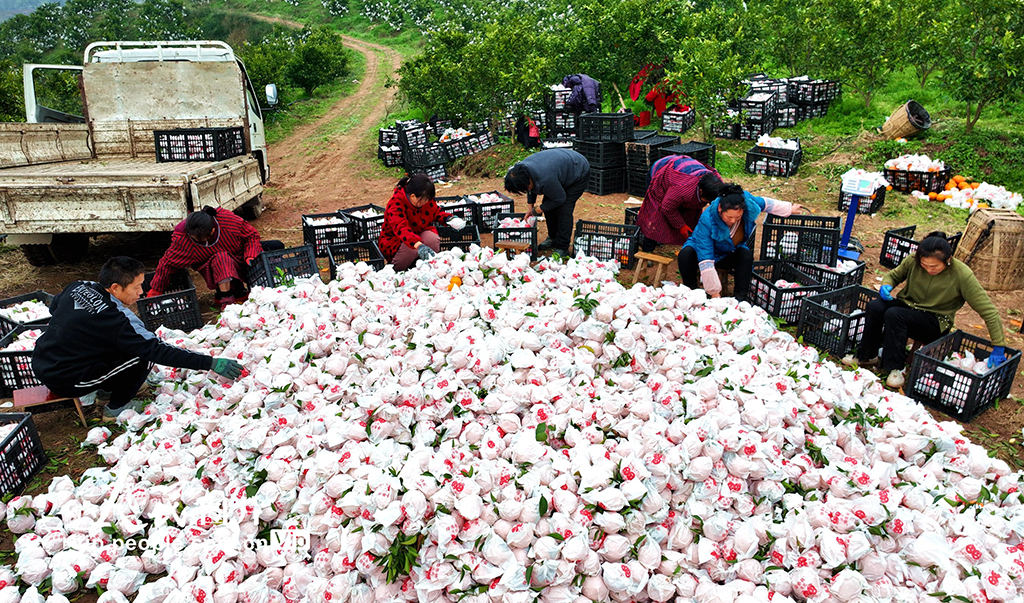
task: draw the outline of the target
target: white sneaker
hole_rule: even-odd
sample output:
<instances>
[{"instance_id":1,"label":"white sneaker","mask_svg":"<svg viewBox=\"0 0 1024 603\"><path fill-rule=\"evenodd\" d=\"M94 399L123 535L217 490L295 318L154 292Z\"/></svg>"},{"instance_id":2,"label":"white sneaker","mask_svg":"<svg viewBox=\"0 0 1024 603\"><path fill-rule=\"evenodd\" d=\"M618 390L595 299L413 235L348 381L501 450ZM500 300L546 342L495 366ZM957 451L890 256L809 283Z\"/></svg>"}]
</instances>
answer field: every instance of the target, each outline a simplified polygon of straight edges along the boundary
<instances>
[{"instance_id":1,"label":"white sneaker","mask_svg":"<svg viewBox=\"0 0 1024 603\"><path fill-rule=\"evenodd\" d=\"M846 366L851 366L866 367L878 365L880 362L880 358L876 357L868 360L861 360L852 354L848 354L841 359L841 363Z\"/></svg>"},{"instance_id":2,"label":"white sneaker","mask_svg":"<svg viewBox=\"0 0 1024 603\"><path fill-rule=\"evenodd\" d=\"M905 368L900 370L894 370L890 372L886 380L886 386L894 389L898 389L903 387L905 383Z\"/></svg>"}]
</instances>

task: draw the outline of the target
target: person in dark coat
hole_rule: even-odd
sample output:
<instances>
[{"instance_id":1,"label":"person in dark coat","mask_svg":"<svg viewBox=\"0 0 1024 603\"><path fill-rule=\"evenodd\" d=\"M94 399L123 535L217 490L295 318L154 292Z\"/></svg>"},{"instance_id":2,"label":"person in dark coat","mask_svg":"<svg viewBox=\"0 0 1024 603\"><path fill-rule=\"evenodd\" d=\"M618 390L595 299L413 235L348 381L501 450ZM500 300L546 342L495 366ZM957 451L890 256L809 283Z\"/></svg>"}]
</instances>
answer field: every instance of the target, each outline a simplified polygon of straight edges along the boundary
<instances>
[{"instance_id":1,"label":"person in dark coat","mask_svg":"<svg viewBox=\"0 0 1024 603\"><path fill-rule=\"evenodd\" d=\"M556 148L534 153L510 168L505 177L505 189L512 194L526 194L528 206L527 217L537 214L535 207L537 195L543 195L541 209L547 221L548 238L539 244L539 250L553 249L558 255L567 256L573 227L573 216L575 205L588 185L591 170L589 163L583 155L570 149Z\"/></svg>"},{"instance_id":2,"label":"person in dark coat","mask_svg":"<svg viewBox=\"0 0 1024 603\"><path fill-rule=\"evenodd\" d=\"M642 246L645 252L653 251L658 244L683 245L697 225L704 207L719 196L723 183L720 176L716 171L685 155L670 155L655 162L650 171L650 180L637 221L643 236Z\"/></svg>"},{"instance_id":3,"label":"person in dark coat","mask_svg":"<svg viewBox=\"0 0 1024 603\"><path fill-rule=\"evenodd\" d=\"M38 339L32 355L32 365L35 376L55 394L62 397L80 397L95 391L97 402L106 402L102 415L104 421L113 421L126 407L141 412L147 402L133 399L148 375L152 364L213 372L232 380L241 375L242 366L232 359L191 352L164 343L145 327L140 318L128 309L141 295L145 269L138 260L122 256L109 259L100 270L97 281L75 281L54 298L50 306L51 318L46 330Z\"/></svg>"},{"instance_id":4,"label":"person in dark coat","mask_svg":"<svg viewBox=\"0 0 1024 603\"><path fill-rule=\"evenodd\" d=\"M568 109L577 113L584 112L595 112L601 109L600 83L584 74L573 74L565 76L562 83L563 86L572 90L566 104Z\"/></svg>"}]
</instances>

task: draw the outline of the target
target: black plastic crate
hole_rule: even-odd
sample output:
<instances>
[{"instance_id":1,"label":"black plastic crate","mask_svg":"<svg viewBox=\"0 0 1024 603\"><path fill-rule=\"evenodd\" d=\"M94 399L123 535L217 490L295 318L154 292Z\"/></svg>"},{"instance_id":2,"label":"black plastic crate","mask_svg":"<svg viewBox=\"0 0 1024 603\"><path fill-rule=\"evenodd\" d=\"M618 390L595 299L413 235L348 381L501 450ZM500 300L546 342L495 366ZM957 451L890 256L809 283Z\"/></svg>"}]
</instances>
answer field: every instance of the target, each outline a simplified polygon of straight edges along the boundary
<instances>
[{"instance_id":1,"label":"black plastic crate","mask_svg":"<svg viewBox=\"0 0 1024 603\"><path fill-rule=\"evenodd\" d=\"M844 273L839 272L829 267L836 264L829 265L812 263L796 263L798 269L807 274L823 285L828 292L855 285L861 285L866 271L866 263L861 260L846 260L856 262L857 266L851 271Z\"/></svg>"},{"instance_id":2,"label":"black plastic crate","mask_svg":"<svg viewBox=\"0 0 1024 603\"><path fill-rule=\"evenodd\" d=\"M486 191L466 196L467 200L472 202L471 197L484 194L497 194L501 199L500 201L484 203L475 202L477 219L476 223L481 233L491 232L495 217L501 214L511 214L515 212L513 199L497 191Z\"/></svg>"},{"instance_id":3,"label":"black plastic crate","mask_svg":"<svg viewBox=\"0 0 1024 603\"><path fill-rule=\"evenodd\" d=\"M547 121L548 113L545 111L535 111L530 114L530 116L538 127L543 130L547 128Z\"/></svg>"},{"instance_id":4,"label":"black plastic crate","mask_svg":"<svg viewBox=\"0 0 1024 603\"><path fill-rule=\"evenodd\" d=\"M624 113L589 113L581 114L579 118L579 138L590 141L625 142L633 140L634 122L634 115L630 112Z\"/></svg>"},{"instance_id":5,"label":"black plastic crate","mask_svg":"<svg viewBox=\"0 0 1024 603\"><path fill-rule=\"evenodd\" d=\"M785 151L789 153L789 158L778 157L776 153L768 152L768 147L755 146L746 153L746 171L750 173L776 177L790 177L797 173L802 157L802 150L772 149L770 151Z\"/></svg>"},{"instance_id":6,"label":"black plastic crate","mask_svg":"<svg viewBox=\"0 0 1024 603\"><path fill-rule=\"evenodd\" d=\"M637 225L614 224L580 220L576 222L573 244L572 255L575 256L580 252L604 261L616 261L622 266L628 269L633 269L636 261L635 255L638 250L640 238L640 229Z\"/></svg>"},{"instance_id":7,"label":"black plastic crate","mask_svg":"<svg viewBox=\"0 0 1024 603\"><path fill-rule=\"evenodd\" d=\"M474 225L478 224L477 208L477 204L467 201L463 196L444 196L434 198L441 211L463 219L469 224Z\"/></svg>"},{"instance_id":8,"label":"black plastic crate","mask_svg":"<svg viewBox=\"0 0 1024 603\"><path fill-rule=\"evenodd\" d=\"M495 247L500 242L526 243L531 245L530 254L532 260L536 260L538 253L538 238L537 227L535 223L535 226L522 228L506 228L494 229L493 234ZM505 218L509 218L525 219L526 213L500 213L493 217L492 226Z\"/></svg>"},{"instance_id":9,"label":"black plastic crate","mask_svg":"<svg viewBox=\"0 0 1024 603\"><path fill-rule=\"evenodd\" d=\"M246 150L244 127L227 127L225 128L210 128L163 130L154 130L156 162L218 161L245 154Z\"/></svg>"},{"instance_id":10,"label":"black plastic crate","mask_svg":"<svg viewBox=\"0 0 1024 603\"><path fill-rule=\"evenodd\" d=\"M624 224L629 225L637 225L639 216L639 208L626 208L624 214Z\"/></svg>"},{"instance_id":11,"label":"black plastic crate","mask_svg":"<svg viewBox=\"0 0 1024 603\"><path fill-rule=\"evenodd\" d=\"M886 195L886 186L880 186L875 189L870 197L864 196L859 196L857 213L862 214L873 214L878 212L882 207L884 203ZM840 190L837 210L841 212L847 212L852 199L853 195Z\"/></svg>"},{"instance_id":12,"label":"black plastic crate","mask_svg":"<svg viewBox=\"0 0 1024 603\"><path fill-rule=\"evenodd\" d=\"M335 280L337 276L337 266L343 262L366 262L375 270L381 270L386 266L387 262L378 247L376 241L363 240L329 246L328 259L331 280Z\"/></svg>"},{"instance_id":13,"label":"black plastic crate","mask_svg":"<svg viewBox=\"0 0 1024 603\"><path fill-rule=\"evenodd\" d=\"M416 121L400 122L396 123L399 144L405 150L426 145L429 143L429 134L431 130L430 125Z\"/></svg>"},{"instance_id":14,"label":"black plastic crate","mask_svg":"<svg viewBox=\"0 0 1024 603\"><path fill-rule=\"evenodd\" d=\"M205 324L202 318L196 290L193 281L186 270L178 270L171 277L162 296L140 298L136 304L139 317L149 331L154 331L161 326L188 332L201 327ZM145 274L143 289L148 295L150 282L155 273Z\"/></svg>"},{"instance_id":15,"label":"black plastic crate","mask_svg":"<svg viewBox=\"0 0 1024 603\"><path fill-rule=\"evenodd\" d=\"M762 122L745 122L738 124L737 131L737 138L741 140L755 140L763 135L771 135L775 128L775 119L774 116Z\"/></svg>"},{"instance_id":16,"label":"black plastic crate","mask_svg":"<svg viewBox=\"0 0 1024 603\"><path fill-rule=\"evenodd\" d=\"M660 148L661 157L665 157L671 155L686 155L700 162L709 168L714 169L716 160L716 145L691 140L686 143Z\"/></svg>"},{"instance_id":17,"label":"black plastic crate","mask_svg":"<svg viewBox=\"0 0 1024 603\"><path fill-rule=\"evenodd\" d=\"M786 101L788 94L788 81L785 79L779 79L763 78L749 81L751 94L760 93L776 93L776 104Z\"/></svg>"},{"instance_id":18,"label":"black plastic crate","mask_svg":"<svg viewBox=\"0 0 1024 603\"><path fill-rule=\"evenodd\" d=\"M867 316L866 312L867 304L878 298L878 292L856 284L829 292L806 297L802 304L797 335L805 345L811 345L828 352L837 357L843 357L859 346L862 340Z\"/></svg>"},{"instance_id":19,"label":"black plastic crate","mask_svg":"<svg viewBox=\"0 0 1024 603\"><path fill-rule=\"evenodd\" d=\"M276 287L285 286L293 279L302 278L319 275L314 247L308 245L299 247L263 252L251 263L248 276L250 286Z\"/></svg>"},{"instance_id":20,"label":"black plastic crate","mask_svg":"<svg viewBox=\"0 0 1024 603\"><path fill-rule=\"evenodd\" d=\"M986 361L994 348L989 341L960 331L955 331L915 351L904 392L919 402L941 411L962 421L969 421L999 400L1009 395L1021 356L1020 351L1008 347L1004 348L1007 361L983 374L979 375L943 361L954 352L971 352L978 361Z\"/></svg>"},{"instance_id":21,"label":"black plastic crate","mask_svg":"<svg viewBox=\"0 0 1024 603\"><path fill-rule=\"evenodd\" d=\"M792 79L788 81L787 94L787 99L790 103L805 104L825 104L830 103L841 95L841 84L837 81L827 80Z\"/></svg>"},{"instance_id":22,"label":"black plastic crate","mask_svg":"<svg viewBox=\"0 0 1024 603\"><path fill-rule=\"evenodd\" d=\"M778 104L776 108L776 128L795 128L799 120L798 115L798 106L788 102Z\"/></svg>"},{"instance_id":23,"label":"black plastic crate","mask_svg":"<svg viewBox=\"0 0 1024 603\"><path fill-rule=\"evenodd\" d=\"M398 129L394 127L387 127L378 129L378 147L391 146L399 145Z\"/></svg>"},{"instance_id":24,"label":"black plastic crate","mask_svg":"<svg viewBox=\"0 0 1024 603\"><path fill-rule=\"evenodd\" d=\"M306 214L301 217L304 244L314 246L317 257L326 257L328 253L328 246L335 244L344 243L354 239L358 229L348 216L339 211L314 214ZM342 220L344 223L332 224L314 224L312 221L325 218Z\"/></svg>"},{"instance_id":25,"label":"black plastic crate","mask_svg":"<svg viewBox=\"0 0 1024 603\"><path fill-rule=\"evenodd\" d=\"M626 168L607 168L603 169L591 169L590 176L587 186L585 190L590 193L600 196L624 192L625 188Z\"/></svg>"},{"instance_id":26,"label":"black plastic crate","mask_svg":"<svg viewBox=\"0 0 1024 603\"><path fill-rule=\"evenodd\" d=\"M546 149L553 148L572 148L575 141L575 132L569 132L567 133L561 133L556 136L540 139L541 146Z\"/></svg>"},{"instance_id":27,"label":"black plastic crate","mask_svg":"<svg viewBox=\"0 0 1024 603\"><path fill-rule=\"evenodd\" d=\"M436 226L440 239L440 251L446 251L457 247L464 251L469 251L471 245L480 245L481 242L479 230L475 224L470 224L461 230L457 230L453 228L441 225Z\"/></svg>"},{"instance_id":28,"label":"black plastic crate","mask_svg":"<svg viewBox=\"0 0 1024 603\"><path fill-rule=\"evenodd\" d=\"M827 116L829 106L829 102L821 104L801 105L797 105L797 120L802 121Z\"/></svg>"},{"instance_id":29,"label":"black plastic crate","mask_svg":"<svg viewBox=\"0 0 1024 603\"><path fill-rule=\"evenodd\" d=\"M395 145L386 147L378 147L378 159L381 160L385 167L397 167L403 165L403 155L401 147L396 144Z\"/></svg>"},{"instance_id":30,"label":"black plastic crate","mask_svg":"<svg viewBox=\"0 0 1024 603\"><path fill-rule=\"evenodd\" d=\"M636 196L641 198L645 197L648 185L649 170L627 170L627 192L631 195Z\"/></svg>"},{"instance_id":31,"label":"black plastic crate","mask_svg":"<svg viewBox=\"0 0 1024 603\"><path fill-rule=\"evenodd\" d=\"M0 397L4 398L12 396L15 390L41 385L40 381L36 378L31 363L33 350L13 351L0 351ZM29 326L21 325L0 338L0 350L4 349L15 341L22 333L32 330L46 331L46 325Z\"/></svg>"},{"instance_id":32,"label":"black plastic crate","mask_svg":"<svg viewBox=\"0 0 1024 603\"><path fill-rule=\"evenodd\" d=\"M469 145L470 143L471 154L483 151L497 144L497 139L494 133L489 130L491 129L486 129L479 132L470 138Z\"/></svg>"},{"instance_id":33,"label":"black plastic crate","mask_svg":"<svg viewBox=\"0 0 1024 603\"><path fill-rule=\"evenodd\" d=\"M634 129L633 136L634 140L642 140L651 136L658 135L658 129Z\"/></svg>"},{"instance_id":34,"label":"black plastic crate","mask_svg":"<svg viewBox=\"0 0 1024 603\"><path fill-rule=\"evenodd\" d=\"M432 125L432 129L435 135L439 137L448 129L453 128L453 121L449 119L439 119L434 121Z\"/></svg>"},{"instance_id":35,"label":"black plastic crate","mask_svg":"<svg viewBox=\"0 0 1024 603\"><path fill-rule=\"evenodd\" d=\"M16 304L29 301L36 301L44 303L48 308L51 304L54 296L42 290L20 295L5 299L0 300L0 308L7 308ZM26 322L18 322L0 315L0 337L12 331L17 327L23 325L44 325L49 322L49 318L40 319Z\"/></svg>"},{"instance_id":36,"label":"black plastic crate","mask_svg":"<svg viewBox=\"0 0 1024 603\"><path fill-rule=\"evenodd\" d=\"M577 139L573 142L573 148L587 159L591 168L600 168L621 167L626 165L625 144L634 144L632 143L600 142L588 141Z\"/></svg>"},{"instance_id":37,"label":"black plastic crate","mask_svg":"<svg viewBox=\"0 0 1024 603\"><path fill-rule=\"evenodd\" d=\"M566 104L572 92L571 88L564 88L566 89L550 90L544 94L544 100L545 108L550 111L566 111L567 107Z\"/></svg>"},{"instance_id":38,"label":"black plastic crate","mask_svg":"<svg viewBox=\"0 0 1024 603\"><path fill-rule=\"evenodd\" d=\"M470 141L475 135L471 135L465 137L448 140L439 144L444 150L449 160L454 160L469 155L473 153L473 147ZM431 163L439 163L437 160Z\"/></svg>"},{"instance_id":39,"label":"black plastic crate","mask_svg":"<svg viewBox=\"0 0 1024 603\"><path fill-rule=\"evenodd\" d=\"M929 172L890 169L884 168L883 173L884 177L896 191L907 193L915 190L926 193L931 192L942 193L951 176L951 169L947 167L941 171Z\"/></svg>"},{"instance_id":40,"label":"black plastic crate","mask_svg":"<svg viewBox=\"0 0 1024 603\"><path fill-rule=\"evenodd\" d=\"M686 111L665 111L662 115L662 130L670 132L675 132L680 134L684 133L694 126L695 122L695 113L693 109Z\"/></svg>"},{"instance_id":41,"label":"black plastic crate","mask_svg":"<svg viewBox=\"0 0 1024 603\"><path fill-rule=\"evenodd\" d=\"M448 176L446 165L442 163L440 164L428 166L412 167L407 170L410 175L420 173L422 173L428 176L432 182L437 182L446 180Z\"/></svg>"},{"instance_id":42,"label":"black plastic crate","mask_svg":"<svg viewBox=\"0 0 1024 603\"><path fill-rule=\"evenodd\" d=\"M409 168L417 168L437 165L447 163L451 159L448 154L449 143L435 143L410 147L405 148L403 152L403 163Z\"/></svg>"},{"instance_id":43,"label":"black plastic crate","mask_svg":"<svg viewBox=\"0 0 1024 603\"><path fill-rule=\"evenodd\" d=\"M775 119L776 111L776 96L774 92L761 91L754 93L747 97L739 99L738 104L739 108L743 111L746 121L753 123L763 123L767 121Z\"/></svg>"},{"instance_id":44,"label":"black plastic crate","mask_svg":"<svg viewBox=\"0 0 1024 603\"><path fill-rule=\"evenodd\" d=\"M625 143L626 166L632 170L648 170L661 156L660 149L679 144L679 136L668 136L656 135L640 140Z\"/></svg>"},{"instance_id":45,"label":"black plastic crate","mask_svg":"<svg viewBox=\"0 0 1024 603\"><path fill-rule=\"evenodd\" d=\"M368 240L377 241L380 237L383 227L386 209L377 205L369 204L338 210L347 216L356 226L355 231L351 233L351 237L356 240ZM367 217L352 215L357 212L372 211L378 212L378 215Z\"/></svg>"},{"instance_id":46,"label":"black plastic crate","mask_svg":"<svg viewBox=\"0 0 1024 603\"><path fill-rule=\"evenodd\" d=\"M760 260L771 260L775 259L832 265L836 265L840 236L840 218L808 215L796 215L781 217L769 214L765 219L763 226L763 235L760 256Z\"/></svg>"},{"instance_id":47,"label":"black plastic crate","mask_svg":"<svg viewBox=\"0 0 1024 603\"><path fill-rule=\"evenodd\" d=\"M913 239L916 229L916 225L912 225L886 231L881 248L879 263L883 266L891 269L896 267L908 256L916 252L920 242ZM962 235L961 231L946 237L955 252Z\"/></svg>"},{"instance_id":48,"label":"black plastic crate","mask_svg":"<svg viewBox=\"0 0 1024 603\"><path fill-rule=\"evenodd\" d=\"M548 131L552 133L559 132L576 132L578 123L577 120L577 114L566 111L551 111L546 116L546 127Z\"/></svg>"},{"instance_id":49,"label":"black plastic crate","mask_svg":"<svg viewBox=\"0 0 1024 603\"><path fill-rule=\"evenodd\" d=\"M712 132L714 137L726 139L739 139L739 123L717 123L712 126Z\"/></svg>"},{"instance_id":50,"label":"black plastic crate","mask_svg":"<svg viewBox=\"0 0 1024 603\"><path fill-rule=\"evenodd\" d=\"M0 496L18 495L47 461L44 448L30 413L0 413L0 424L16 423L17 427L0 444Z\"/></svg>"},{"instance_id":51,"label":"black plastic crate","mask_svg":"<svg viewBox=\"0 0 1024 603\"><path fill-rule=\"evenodd\" d=\"M749 300L755 305L762 307L771 315L787 323L799 322L803 299L807 296L824 292L824 287L811 277L804 273L788 262L763 261L754 263L750 289ZM794 288L781 288L775 284L781 280L801 285Z\"/></svg>"}]
</instances>

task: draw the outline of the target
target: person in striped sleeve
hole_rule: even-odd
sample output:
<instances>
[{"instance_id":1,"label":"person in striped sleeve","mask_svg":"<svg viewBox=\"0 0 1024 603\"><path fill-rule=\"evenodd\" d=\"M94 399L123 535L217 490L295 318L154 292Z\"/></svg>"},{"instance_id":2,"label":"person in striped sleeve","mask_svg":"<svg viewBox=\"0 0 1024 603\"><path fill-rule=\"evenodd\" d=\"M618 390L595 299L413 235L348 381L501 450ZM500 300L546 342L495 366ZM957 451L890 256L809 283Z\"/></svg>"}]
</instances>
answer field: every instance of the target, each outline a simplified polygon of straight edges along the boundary
<instances>
[{"instance_id":1,"label":"person in striped sleeve","mask_svg":"<svg viewBox=\"0 0 1024 603\"><path fill-rule=\"evenodd\" d=\"M652 252L657 245L683 245L697 225L704 207L719 196L723 183L718 172L685 155L671 155L654 162L649 173L649 184L639 214L637 222L643 236L642 249L646 252Z\"/></svg>"},{"instance_id":2,"label":"person in striped sleeve","mask_svg":"<svg viewBox=\"0 0 1024 603\"><path fill-rule=\"evenodd\" d=\"M201 275L209 288L215 291L215 306L220 310L231 304L244 301L249 295L244 281L248 271L248 265L264 251L285 248L280 241L261 241L259 233L243 219L223 208L214 208L207 206L203 210L194 212L176 226L171 238L171 245L161 258L151 282L147 297L154 297L165 293L171 277L177 270L191 268Z\"/></svg>"}]
</instances>

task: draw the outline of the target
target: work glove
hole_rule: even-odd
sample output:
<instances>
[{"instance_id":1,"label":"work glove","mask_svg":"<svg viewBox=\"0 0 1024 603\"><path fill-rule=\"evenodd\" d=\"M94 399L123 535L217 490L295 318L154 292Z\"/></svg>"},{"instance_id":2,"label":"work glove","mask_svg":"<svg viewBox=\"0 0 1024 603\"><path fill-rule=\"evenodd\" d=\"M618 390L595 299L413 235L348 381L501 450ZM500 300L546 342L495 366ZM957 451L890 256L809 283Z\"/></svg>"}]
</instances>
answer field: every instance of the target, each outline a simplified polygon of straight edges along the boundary
<instances>
[{"instance_id":1,"label":"work glove","mask_svg":"<svg viewBox=\"0 0 1024 603\"><path fill-rule=\"evenodd\" d=\"M219 357L213 359L211 370L220 375L228 379L233 380L237 379L242 374L243 366L234 360L227 358Z\"/></svg>"},{"instance_id":2,"label":"work glove","mask_svg":"<svg viewBox=\"0 0 1024 603\"><path fill-rule=\"evenodd\" d=\"M685 238L689 238L693 231L692 230L689 226L684 224L679 230L683 237Z\"/></svg>"},{"instance_id":3,"label":"work glove","mask_svg":"<svg viewBox=\"0 0 1024 603\"><path fill-rule=\"evenodd\" d=\"M152 289L143 297L152 298L163 295L163 292L153 289Z\"/></svg>"},{"instance_id":4,"label":"work glove","mask_svg":"<svg viewBox=\"0 0 1024 603\"><path fill-rule=\"evenodd\" d=\"M989 368L993 368L1001 364L1006 361L1004 346L995 346L987 361L987 365Z\"/></svg>"},{"instance_id":5,"label":"work glove","mask_svg":"<svg viewBox=\"0 0 1024 603\"><path fill-rule=\"evenodd\" d=\"M436 252L425 244L421 244L417 249L418 257L423 260L426 261L435 256Z\"/></svg>"},{"instance_id":6,"label":"work glove","mask_svg":"<svg viewBox=\"0 0 1024 603\"><path fill-rule=\"evenodd\" d=\"M448 220L448 226L456 230L460 231L466 227L466 221L459 217L453 217Z\"/></svg>"},{"instance_id":7,"label":"work glove","mask_svg":"<svg viewBox=\"0 0 1024 603\"><path fill-rule=\"evenodd\" d=\"M893 289L892 285L885 284L881 286L879 291L880 297L884 300L889 301L894 300L891 294Z\"/></svg>"}]
</instances>

